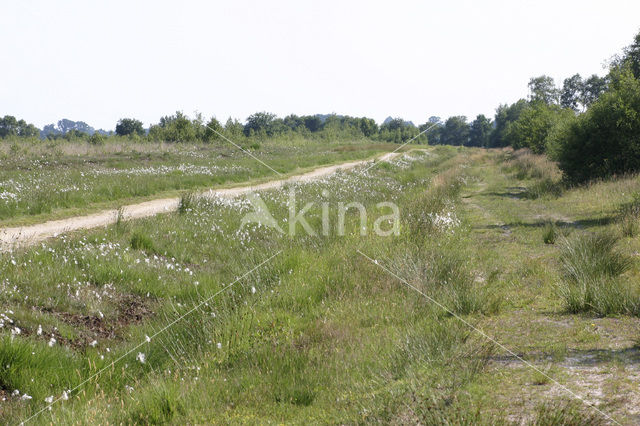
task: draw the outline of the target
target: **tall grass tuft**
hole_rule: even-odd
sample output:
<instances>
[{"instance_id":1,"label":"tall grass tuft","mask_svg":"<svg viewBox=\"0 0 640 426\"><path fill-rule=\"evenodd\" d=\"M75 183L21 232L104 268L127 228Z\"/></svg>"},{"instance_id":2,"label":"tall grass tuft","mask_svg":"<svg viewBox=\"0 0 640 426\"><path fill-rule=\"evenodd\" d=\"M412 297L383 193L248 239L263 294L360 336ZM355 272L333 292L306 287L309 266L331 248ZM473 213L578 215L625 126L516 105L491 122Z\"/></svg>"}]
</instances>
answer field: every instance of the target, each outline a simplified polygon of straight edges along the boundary
<instances>
[{"instance_id":1,"label":"tall grass tuft","mask_svg":"<svg viewBox=\"0 0 640 426\"><path fill-rule=\"evenodd\" d=\"M418 254L400 259L395 263L403 270L399 271L399 276L406 276L411 284L416 286L422 292L440 303L456 314L489 313L495 312L498 307L498 301L490 297L485 288L477 282L468 266L468 259L453 246L449 247L439 245L432 249L423 247Z\"/></svg>"},{"instance_id":2,"label":"tall grass tuft","mask_svg":"<svg viewBox=\"0 0 640 426\"><path fill-rule=\"evenodd\" d=\"M558 231L556 225L552 222L547 222L544 227L543 229L543 233L542 237L545 244L555 244L556 240L558 236Z\"/></svg>"},{"instance_id":3,"label":"tall grass tuft","mask_svg":"<svg viewBox=\"0 0 640 426\"><path fill-rule=\"evenodd\" d=\"M153 251L154 246L153 242L149 236L138 230L135 230L132 235L130 241L131 248L135 250L141 250L149 252Z\"/></svg>"},{"instance_id":4,"label":"tall grass tuft","mask_svg":"<svg viewBox=\"0 0 640 426\"><path fill-rule=\"evenodd\" d=\"M618 216L618 222L620 229L622 235L626 237L633 237L638 235L640 214L640 193L637 192L632 195L632 200L620 206Z\"/></svg>"},{"instance_id":5,"label":"tall grass tuft","mask_svg":"<svg viewBox=\"0 0 640 426\"><path fill-rule=\"evenodd\" d=\"M634 312L637 308L637 301L630 288L620 280L619 276L629 269L632 263L630 258L615 248L618 237L612 234L600 233L585 233L578 235L571 239L564 239L559 259L563 277L559 287L559 292L564 300L568 311L575 313L582 312L592 312L604 316L612 314Z\"/></svg>"},{"instance_id":6,"label":"tall grass tuft","mask_svg":"<svg viewBox=\"0 0 640 426\"><path fill-rule=\"evenodd\" d=\"M586 408L581 404L574 402L566 402L564 403L549 403L538 406L536 410L535 419L527 423L537 426L558 426L573 425L598 426L608 424L605 418L600 415L593 410Z\"/></svg>"},{"instance_id":7,"label":"tall grass tuft","mask_svg":"<svg viewBox=\"0 0 640 426\"><path fill-rule=\"evenodd\" d=\"M196 195L192 192L186 192L181 196L179 204L178 209L179 214L184 214L192 211L196 202Z\"/></svg>"}]
</instances>

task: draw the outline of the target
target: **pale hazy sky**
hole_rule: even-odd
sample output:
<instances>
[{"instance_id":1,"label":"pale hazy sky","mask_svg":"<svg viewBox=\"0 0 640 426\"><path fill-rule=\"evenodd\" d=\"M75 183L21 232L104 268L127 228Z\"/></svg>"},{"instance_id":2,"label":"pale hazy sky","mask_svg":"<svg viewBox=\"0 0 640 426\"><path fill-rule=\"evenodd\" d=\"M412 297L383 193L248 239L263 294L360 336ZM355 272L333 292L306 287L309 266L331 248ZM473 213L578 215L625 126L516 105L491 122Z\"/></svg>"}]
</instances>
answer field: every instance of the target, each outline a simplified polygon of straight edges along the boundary
<instances>
[{"instance_id":1,"label":"pale hazy sky","mask_svg":"<svg viewBox=\"0 0 640 426\"><path fill-rule=\"evenodd\" d=\"M458 1L269 1L25 1L4 1L1 7L0 115L11 114L40 126L62 119L82 120L97 128L113 129L120 117L136 117L148 125L179 109L191 116L196 110L224 121L230 116L243 120L251 113L264 110L283 116L287 114L335 113L371 117L380 121L391 114L422 123L430 116L493 114L496 106L526 96L528 78L545 73L559 80L578 72L584 75L604 72L601 64L628 44L640 29L640 2L615 0Z\"/></svg>"}]
</instances>

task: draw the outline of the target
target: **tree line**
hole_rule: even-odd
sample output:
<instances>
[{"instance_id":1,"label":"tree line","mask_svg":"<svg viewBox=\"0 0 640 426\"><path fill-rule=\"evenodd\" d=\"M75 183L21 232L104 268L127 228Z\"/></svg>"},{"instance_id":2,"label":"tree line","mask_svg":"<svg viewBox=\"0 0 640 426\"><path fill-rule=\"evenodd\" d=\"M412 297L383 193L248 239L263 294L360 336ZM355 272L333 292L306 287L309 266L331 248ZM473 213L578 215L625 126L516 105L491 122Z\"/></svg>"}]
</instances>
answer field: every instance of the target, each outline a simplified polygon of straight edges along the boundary
<instances>
[{"instance_id":1,"label":"tree line","mask_svg":"<svg viewBox=\"0 0 640 426\"><path fill-rule=\"evenodd\" d=\"M378 141L398 143L408 142L492 148L500 147L527 148L536 153L545 153L557 162L569 181L580 182L622 173L640 171L640 32L630 45L612 60L605 76L592 75L584 78L578 74L568 77L558 87L551 77L544 75L531 78L528 85L529 96L511 104L499 105L493 118L480 114L470 123L465 116L452 116L443 121L434 115L423 124L417 126L400 118L388 118L380 126L371 118L331 114L327 115L291 115L281 118L269 112L258 112L249 116L244 124L231 117L223 124L214 117L207 120L199 113L193 119L181 112L161 117L158 123L145 129L142 122L134 118L123 118L116 124L114 136L140 140L176 142L217 142L226 138L238 141L302 137L308 137L328 140L365 138ZM101 143L112 134L100 131L88 135L86 123L61 120L55 130L52 124L47 134L47 138L86 139L93 143ZM0 117L0 138L35 138L41 133L35 126L11 116Z\"/></svg>"},{"instance_id":2,"label":"tree line","mask_svg":"<svg viewBox=\"0 0 640 426\"><path fill-rule=\"evenodd\" d=\"M610 62L608 73L604 76L594 75L584 78L578 74L566 78L559 87L551 77L545 75L529 79L529 96L512 104L499 105L492 120L481 114L468 124L465 116L449 117L443 124L438 121L438 126L429 136L429 143L485 147L489 148L500 147L527 148L535 153L548 155L552 160L557 161L567 180L576 183L609 176L640 171L640 33L635 36L632 43Z\"/></svg>"},{"instance_id":3,"label":"tree line","mask_svg":"<svg viewBox=\"0 0 640 426\"><path fill-rule=\"evenodd\" d=\"M223 124L214 117L206 120L200 113L191 118L179 110L174 114L161 117L158 123L145 129L141 121L134 118L122 118L116 123L115 132L95 131L85 123L62 119L55 125L48 125L41 131L31 124L27 125L23 120L17 120L9 115L0 120L0 138L9 138L22 137L35 138L39 135L43 138L52 140L61 139L72 140L85 139L95 143L103 142L110 137L122 137L137 140L176 142L212 142L221 141L225 138L234 139L265 139L290 138L299 136L326 139L352 139L365 138L387 142L401 143L413 139L418 143L427 143L427 136L416 137L423 126L417 127L412 123L399 118L389 118L380 126L372 118L332 114L298 115L292 114L282 118L268 112L257 112L251 115L242 123L236 119L230 118Z\"/></svg>"}]
</instances>

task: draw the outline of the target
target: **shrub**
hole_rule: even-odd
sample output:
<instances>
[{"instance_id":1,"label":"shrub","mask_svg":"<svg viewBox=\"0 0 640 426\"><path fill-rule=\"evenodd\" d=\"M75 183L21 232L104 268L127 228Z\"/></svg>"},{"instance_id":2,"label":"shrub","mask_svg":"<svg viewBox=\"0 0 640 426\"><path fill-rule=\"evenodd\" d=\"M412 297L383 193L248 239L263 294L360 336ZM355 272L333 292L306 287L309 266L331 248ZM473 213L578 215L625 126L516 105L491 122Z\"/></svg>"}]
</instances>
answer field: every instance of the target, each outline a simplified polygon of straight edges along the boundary
<instances>
[{"instance_id":1,"label":"shrub","mask_svg":"<svg viewBox=\"0 0 640 426\"><path fill-rule=\"evenodd\" d=\"M619 276L631 267L631 259L619 251L615 247L618 237L612 234L598 233L584 233L569 240L564 239L559 259L562 271L562 281L559 287L560 294L563 299L568 310L573 313L584 312L593 312L599 315L604 315L635 312L637 307L637 298L632 294L631 289L620 280Z\"/></svg>"},{"instance_id":2,"label":"shrub","mask_svg":"<svg viewBox=\"0 0 640 426\"><path fill-rule=\"evenodd\" d=\"M94 134L90 136L88 140L90 144L95 145L104 145L106 138L105 136L97 132L94 133Z\"/></svg>"},{"instance_id":3,"label":"shrub","mask_svg":"<svg viewBox=\"0 0 640 426\"><path fill-rule=\"evenodd\" d=\"M581 182L613 175L640 171L640 137L640 83L629 70L623 68L615 73L610 89L597 100L586 113L567 123L567 127L562 132L562 137L552 151L553 155L568 179L574 182Z\"/></svg>"},{"instance_id":4,"label":"shrub","mask_svg":"<svg viewBox=\"0 0 640 426\"><path fill-rule=\"evenodd\" d=\"M528 148L537 154L541 154L545 151L548 136L552 133L556 123L562 121L565 117L574 115L573 111L569 109L564 109L556 105L548 105L543 102L532 102L523 110L516 121L507 126L504 137L511 143L514 148Z\"/></svg>"}]
</instances>

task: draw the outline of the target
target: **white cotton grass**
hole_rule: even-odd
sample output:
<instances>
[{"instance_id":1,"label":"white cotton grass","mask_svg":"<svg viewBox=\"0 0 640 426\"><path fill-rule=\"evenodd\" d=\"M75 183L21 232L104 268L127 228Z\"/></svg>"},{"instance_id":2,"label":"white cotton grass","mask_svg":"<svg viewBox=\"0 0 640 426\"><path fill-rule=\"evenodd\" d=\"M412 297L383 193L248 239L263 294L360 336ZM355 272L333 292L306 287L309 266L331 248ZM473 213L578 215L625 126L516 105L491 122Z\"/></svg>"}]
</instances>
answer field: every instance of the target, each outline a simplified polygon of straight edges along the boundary
<instances>
[{"instance_id":1,"label":"white cotton grass","mask_svg":"<svg viewBox=\"0 0 640 426\"><path fill-rule=\"evenodd\" d=\"M136 357L136 360L143 364L146 362L146 355L144 353L140 352L139 352Z\"/></svg>"},{"instance_id":2,"label":"white cotton grass","mask_svg":"<svg viewBox=\"0 0 640 426\"><path fill-rule=\"evenodd\" d=\"M430 213L429 216L434 227L438 229L441 232L452 232L460 225L460 221L453 210L436 213Z\"/></svg>"}]
</instances>

